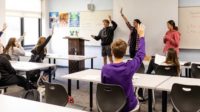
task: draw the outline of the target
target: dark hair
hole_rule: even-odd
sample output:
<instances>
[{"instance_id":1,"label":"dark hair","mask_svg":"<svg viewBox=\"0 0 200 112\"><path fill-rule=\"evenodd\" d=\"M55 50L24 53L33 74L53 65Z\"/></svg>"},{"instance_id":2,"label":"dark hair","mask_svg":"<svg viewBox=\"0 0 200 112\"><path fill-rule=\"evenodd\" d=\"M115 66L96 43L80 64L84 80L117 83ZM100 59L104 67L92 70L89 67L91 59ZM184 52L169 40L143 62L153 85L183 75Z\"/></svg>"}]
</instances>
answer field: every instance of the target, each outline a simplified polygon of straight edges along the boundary
<instances>
[{"instance_id":1,"label":"dark hair","mask_svg":"<svg viewBox=\"0 0 200 112\"><path fill-rule=\"evenodd\" d=\"M107 19L104 19L103 22L105 22L109 24L111 22Z\"/></svg>"},{"instance_id":2,"label":"dark hair","mask_svg":"<svg viewBox=\"0 0 200 112\"><path fill-rule=\"evenodd\" d=\"M180 65L178 59L177 52L173 49L175 48L169 48L167 54L166 61L164 61L168 64L172 64L176 66L177 68L177 72L180 73Z\"/></svg>"},{"instance_id":3,"label":"dark hair","mask_svg":"<svg viewBox=\"0 0 200 112\"><path fill-rule=\"evenodd\" d=\"M123 58L124 54L125 55L127 47L127 43L123 40L121 39L117 39L117 40L113 42L111 46L112 52L114 56L114 57L119 58Z\"/></svg>"},{"instance_id":4,"label":"dark hair","mask_svg":"<svg viewBox=\"0 0 200 112\"><path fill-rule=\"evenodd\" d=\"M174 30L178 31L178 28L175 23L174 20L168 20L170 21L166 22L172 26Z\"/></svg>"},{"instance_id":5,"label":"dark hair","mask_svg":"<svg viewBox=\"0 0 200 112\"><path fill-rule=\"evenodd\" d=\"M133 20L139 24L143 23L138 19L135 19Z\"/></svg>"}]
</instances>

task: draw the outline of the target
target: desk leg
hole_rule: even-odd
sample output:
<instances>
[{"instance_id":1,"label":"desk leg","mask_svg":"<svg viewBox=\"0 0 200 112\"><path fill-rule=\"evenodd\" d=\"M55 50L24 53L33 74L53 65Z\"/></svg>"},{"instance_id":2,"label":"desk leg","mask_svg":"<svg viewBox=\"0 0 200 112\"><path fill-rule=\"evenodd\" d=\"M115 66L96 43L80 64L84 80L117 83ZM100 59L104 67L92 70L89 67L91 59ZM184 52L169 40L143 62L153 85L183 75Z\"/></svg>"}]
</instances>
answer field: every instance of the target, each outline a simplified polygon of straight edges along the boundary
<instances>
[{"instance_id":1,"label":"desk leg","mask_svg":"<svg viewBox=\"0 0 200 112\"><path fill-rule=\"evenodd\" d=\"M93 82L90 82L90 111L92 111L93 105Z\"/></svg>"},{"instance_id":2,"label":"desk leg","mask_svg":"<svg viewBox=\"0 0 200 112\"><path fill-rule=\"evenodd\" d=\"M153 108L152 110L152 89L148 89L148 112L152 112Z\"/></svg>"},{"instance_id":3,"label":"desk leg","mask_svg":"<svg viewBox=\"0 0 200 112\"><path fill-rule=\"evenodd\" d=\"M49 68L49 82L51 83L52 74L52 70L50 66Z\"/></svg>"},{"instance_id":4,"label":"desk leg","mask_svg":"<svg viewBox=\"0 0 200 112\"><path fill-rule=\"evenodd\" d=\"M185 77L188 77L188 68L185 68Z\"/></svg>"},{"instance_id":5,"label":"desk leg","mask_svg":"<svg viewBox=\"0 0 200 112\"><path fill-rule=\"evenodd\" d=\"M56 76L56 72L54 72L53 77L54 80ZM53 62L55 65L56 63L56 59L54 57Z\"/></svg>"},{"instance_id":6,"label":"desk leg","mask_svg":"<svg viewBox=\"0 0 200 112\"><path fill-rule=\"evenodd\" d=\"M167 112L167 91L162 91L162 112Z\"/></svg>"},{"instance_id":7,"label":"desk leg","mask_svg":"<svg viewBox=\"0 0 200 112\"><path fill-rule=\"evenodd\" d=\"M91 58L91 69L95 68L93 66L93 58Z\"/></svg>"},{"instance_id":8,"label":"desk leg","mask_svg":"<svg viewBox=\"0 0 200 112\"><path fill-rule=\"evenodd\" d=\"M79 89L79 80L77 80L77 89Z\"/></svg>"},{"instance_id":9,"label":"desk leg","mask_svg":"<svg viewBox=\"0 0 200 112\"><path fill-rule=\"evenodd\" d=\"M51 58L49 58L49 64L51 64Z\"/></svg>"},{"instance_id":10,"label":"desk leg","mask_svg":"<svg viewBox=\"0 0 200 112\"><path fill-rule=\"evenodd\" d=\"M68 79L68 95L71 96L71 79Z\"/></svg>"}]
</instances>

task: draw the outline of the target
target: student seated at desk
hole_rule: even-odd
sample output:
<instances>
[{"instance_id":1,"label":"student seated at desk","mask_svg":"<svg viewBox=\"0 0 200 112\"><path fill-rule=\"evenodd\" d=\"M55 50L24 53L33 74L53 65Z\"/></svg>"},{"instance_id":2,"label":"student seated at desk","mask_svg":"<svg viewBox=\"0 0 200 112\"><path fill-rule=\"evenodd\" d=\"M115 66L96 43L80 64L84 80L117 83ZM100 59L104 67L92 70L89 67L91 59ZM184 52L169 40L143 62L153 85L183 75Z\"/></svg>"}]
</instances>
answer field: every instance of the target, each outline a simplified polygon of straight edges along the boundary
<instances>
[{"instance_id":1,"label":"student seated at desk","mask_svg":"<svg viewBox=\"0 0 200 112\"><path fill-rule=\"evenodd\" d=\"M163 64L174 65L178 68L177 69L178 73L180 73L180 66L178 58L177 53L174 48L169 48L167 54L167 56L165 62L163 62ZM156 71L156 69L158 65L156 63L155 65L155 60L153 57L150 62L146 73L149 74L151 74L155 69Z\"/></svg>"},{"instance_id":2,"label":"student seated at desk","mask_svg":"<svg viewBox=\"0 0 200 112\"><path fill-rule=\"evenodd\" d=\"M16 71L15 70L11 65L7 58L2 54L0 56L0 76L1 74L0 81L0 86L5 86L17 84L17 85L22 87L26 90L30 89L31 85L29 85L28 81L22 76L16 75Z\"/></svg>"},{"instance_id":3,"label":"student seated at desk","mask_svg":"<svg viewBox=\"0 0 200 112\"><path fill-rule=\"evenodd\" d=\"M113 55L114 55L115 59L114 58L114 63L112 64L105 65L102 70L102 74L101 79L102 83L111 84L115 84L119 85L123 88L125 93L127 97L127 103L123 111L126 112L136 110L134 109L139 108L139 103L134 93L134 89L133 85L132 80L134 74L139 68L140 67L145 56L145 49L144 34L144 30L140 25L138 29L139 39L139 45L138 50L134 58L131 60L125 63L123 61L123 56L125 55L127 47L127 43L124 41L120 39L113 42L111 47Z\"/></svg>"},{"instance_id":4,"label":"student seated at desk","mask_svg":"<svg viewBox=\"0 0 200 112\"><path fill-rule=\"evenodd\" d=\"M39 39L36 46L35 47L31 52L32 53L31 58L29 61L31 62L35 62L42 63L47 53L47 51L46 46L51 39L53 34L53 30L55 29L52 29L52 34L47 37L47 39L44 37L43 36L39 38ZM35 70L33 71L27 72L26 77L27 75L27 79L32 81L33 83L37 82L38 79L40 75L40 70ZM42 78L44 81L48 80L48 75L46 74L51 73L47 70L47 72L46 70Z\"/></svg>"},{"instance_id":5,"label":"student seated at desk","mask_svg":"<svg viewBox=\"0 0 200 112\"><path fill-rule=\"evenodd\" d=\"M14 38L10 38L7 44L7 45L4 50L4 54L5 54L9 55L12 61L18 61L20 58L20 56L24 56L25 54L24 48L21 46L21 42L17 40L17 39L13 37Z\"/></svg>"}]
</instances>

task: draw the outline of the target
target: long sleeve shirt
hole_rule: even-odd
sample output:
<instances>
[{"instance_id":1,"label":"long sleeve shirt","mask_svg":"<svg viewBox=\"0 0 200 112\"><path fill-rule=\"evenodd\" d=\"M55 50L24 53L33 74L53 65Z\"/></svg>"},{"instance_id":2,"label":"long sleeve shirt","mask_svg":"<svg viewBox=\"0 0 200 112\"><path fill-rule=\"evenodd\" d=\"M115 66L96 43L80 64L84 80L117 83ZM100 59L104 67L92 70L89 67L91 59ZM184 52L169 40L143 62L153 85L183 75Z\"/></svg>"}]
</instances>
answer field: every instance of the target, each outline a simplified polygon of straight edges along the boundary
<instances>
[{"instance_id":1,"label":"long sleeve shirt","mask_svg":"<svg viewBox=\"0 0 200 112\"><path fill-rule=\"evenodd\" d=\"M15 47L11 48L8 50L8 54L11 58L12 61L18 61L20 57L20 56L24 56L25 55L25 51L24 51L23 47L19 46L21 47Z\"/></svg>"},{"instance_id":2,"label":"long sleeve shirt","mask_svg":"<svg viewBox=\"0 0 200 112\"><path fill-rule=\"evenodd\" d=\"M33 54L34 55L40 55L40 58L43 60L44 59L46 55L46 51L45 48L47 44L48 44L52 37L52 35L51 35L47 37L46 41L42 44L38 46L37 46L31 51Z\"/></svg>"},{"instance_id":3,"label":"long sleeve shirt","mask_svg":"<svg viewBox=\"0 0 200 112\"><path fill-rule=\"evenodd\" d=\"M137 31L135 28L136 27L134 27L129 23L131 22L127 22L126 24L130 31L130 33L128 42L130 49L130 54L132 59L135 55L136 53L136 52L138 49L138 37L139 39Z\"/></svg>"},{"instance_id":4,"label":"long sleeve shirt","mask_svg":"<svg viewBox=\"0 0 200 112\"><path fill-rule=\"evenodd\" d=\"M1 75L0 84L2 80L3 81L7 81L5 80L12 75L16 75L16 71L15 70L11 65L7 58L6 58L2 55L0 55L0 71Z\"/></svg>"},{"instance_id":5,"label":"long sleeve shirt","mask_svg":"<svg viewBox=\"0 0 200 112\"><path fill-rule=\"evenodd\" d=\"M127 112L135 108L138 102L137 101L136 97L134 93L134 86L132 82L132 78L134 74L139 68L140 67L145 56L145 44L144 39L143 37L139 39L139 45L138 50L134 58L131 60L125 63L125 62L109 64L104 66L102 70L101 78L101 82L103 83L110 84L114 84L119 85L123 88L125 93L127 97L127 103L124 109L124 112Z\"/></svg>"},{"instance_id":6,"label":"long sleeve shirt","mask_svg":"<svg viewBox=\"0 0 200 112\"><path fill-rule=\"evenodd\" d=\"M164 46L163 52L166 53L167 52L169 48L174 48L176 51L178 55L179 53L179 49L180 37L180 33L177 31L174 30L166 32L166 34L164 38L165 48Z\"/></svg>"},{"instance_id":7,"label":"long sleeve shirt","mask_svg":"<svg viewBox=\"0 0 200 112\"><path fill-rule=\"evenodd\" d=\"M111 45L111 44L113 41L114 36L114 32L117 27L117 24L113 21L111 21L112 24L113 25L102 29L99 33L98 36L95 36L96 41L97 40L101 40L101 45L104 46Z\"/></svg>"}]
</instances>

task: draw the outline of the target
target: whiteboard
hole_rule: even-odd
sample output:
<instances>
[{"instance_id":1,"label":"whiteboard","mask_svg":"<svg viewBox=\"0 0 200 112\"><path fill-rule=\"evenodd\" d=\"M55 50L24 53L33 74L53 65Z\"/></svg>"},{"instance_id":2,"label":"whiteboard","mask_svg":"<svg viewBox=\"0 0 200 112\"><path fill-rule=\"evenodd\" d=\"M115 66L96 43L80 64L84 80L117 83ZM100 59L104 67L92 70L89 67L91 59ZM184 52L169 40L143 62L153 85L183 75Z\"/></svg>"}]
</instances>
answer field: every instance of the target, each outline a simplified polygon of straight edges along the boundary
<instances>
[{"instance_id":1,"label":"whiteboard","mask_svg":"<svg viewBox=\"0 0 200 112\"><path fill-rule=\"evenodd\" d=\"M180 7L179 10L179 29L181 33L181 37L180 48L187 49L200 49L200 42L199 44L200 40L200 7Z\"/></svg>"},{"instance_id":2,"label":"whiteboard","mask_svg":"<svg viewBox=\"0 0 200 112\"><path fill-rule=\"evenodd\" d=\"M118 23L119 27L116 29L116 33L115 34L117 38L121 38L125 40L126 41L128 41L129 36L130 32L123 20L120 14L120 10L123 6L124 12L124 16L125 14L132 25L135 18L140 19L145 26L146 30L145 38L146 46L146 51L148 55L153 55L157 53L161 54L163 50L164 45L163 42L163 38L167 30L167 26L166 24L168 20L173 19L178 25L178 0L113 0L113 14L114 20Z\"/></svg>"},{"instance_id":3,"label":"whiteboard","mask_svg":"<svg viewBox=\"0 0 200 112\"><path fill-rule=\"evenodd\" d=\"M79 36L89 40L91 41L86 41L86 45L99 46L101 45L101 41L97 41L92 38L91 39L91 35L98 35L99 31L103 28L103 25L102 20L108 18L108 15L111 15L112 17L112 10L107 10L103 11L97 11L91 12L87 11L83 12L80 12L80 21Z\"/></svg>"}]
</instances>

